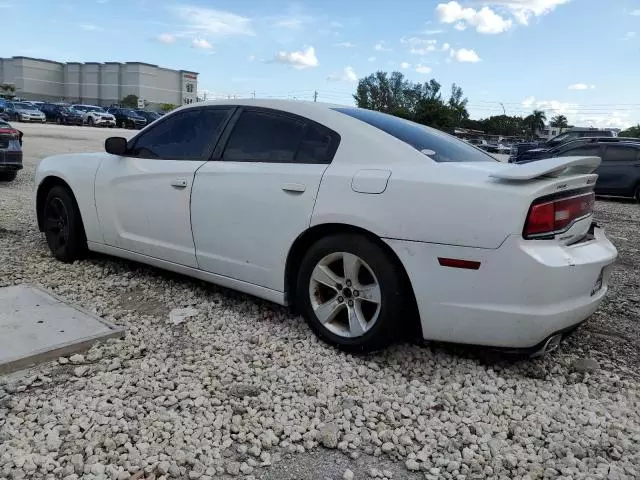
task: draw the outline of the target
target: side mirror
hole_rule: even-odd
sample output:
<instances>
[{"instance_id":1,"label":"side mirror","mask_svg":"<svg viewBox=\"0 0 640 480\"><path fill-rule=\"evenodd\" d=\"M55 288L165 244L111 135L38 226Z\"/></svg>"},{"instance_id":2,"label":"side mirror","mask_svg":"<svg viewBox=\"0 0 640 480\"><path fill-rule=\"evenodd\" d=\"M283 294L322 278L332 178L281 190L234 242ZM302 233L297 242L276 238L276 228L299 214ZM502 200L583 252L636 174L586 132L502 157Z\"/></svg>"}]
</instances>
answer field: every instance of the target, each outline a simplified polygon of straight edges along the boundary
<instances>
[{"instance_id":1,"label":"side mirror","mask_svg":"<svg viewBox=\"0 0 640 480\"><path fill-rule=\"evenodd\" d=\"M111 154L121 156L127 154L127 140L123 137L110 137L105 140L105 151Z\"/></svg>"}]
</instances>

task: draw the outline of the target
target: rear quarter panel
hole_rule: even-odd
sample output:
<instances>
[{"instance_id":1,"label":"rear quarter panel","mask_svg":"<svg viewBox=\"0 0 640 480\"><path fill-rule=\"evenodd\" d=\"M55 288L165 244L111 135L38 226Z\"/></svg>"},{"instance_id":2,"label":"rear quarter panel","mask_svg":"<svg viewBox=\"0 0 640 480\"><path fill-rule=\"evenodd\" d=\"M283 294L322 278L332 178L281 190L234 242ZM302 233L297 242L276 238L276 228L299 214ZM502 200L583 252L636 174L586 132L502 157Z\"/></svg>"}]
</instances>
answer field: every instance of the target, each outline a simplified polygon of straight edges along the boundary
<instances>
[{"instance_id":1,"label":"rear quarter panel","mask_svg":"<svg viewBox=\"0 0 640 480\"><path fill-rule=\"evenodd\" d=\"M106 154L102 153L90 153L85 154L59 155L45 158L40 163L36 171L35 181L37 190L45 179L52 177L60 178L69 185L76 199L81 214L85 229L87 240L91 242L104 243L96 211L94 193L94 187L95 175L102 160Z\"/></svg>"}]
</instances>

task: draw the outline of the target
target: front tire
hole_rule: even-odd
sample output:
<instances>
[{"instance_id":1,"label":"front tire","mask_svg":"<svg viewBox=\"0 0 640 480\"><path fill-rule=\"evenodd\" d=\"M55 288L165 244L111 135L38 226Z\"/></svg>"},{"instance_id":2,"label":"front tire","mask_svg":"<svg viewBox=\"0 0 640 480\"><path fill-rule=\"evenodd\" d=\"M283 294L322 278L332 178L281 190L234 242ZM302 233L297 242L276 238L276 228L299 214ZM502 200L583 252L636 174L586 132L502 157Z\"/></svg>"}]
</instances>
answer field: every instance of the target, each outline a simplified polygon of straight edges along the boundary
<instances>
[{"instance_id":1,"label":"front tire","mask_svg":"<svg viewBox=\"0 0 640 480\"><path fill-rule=\"evenodd\" d=\"M74 197L68 189L57 184L48 192L41 216L43 223L46 240L52 255L57 259L67 264L83 257L87 250L86 239L80 212Z\"/></svg>"},{"instance_id":2,"label":"front tire","mask_svg":"<svg viewBox=\"0 0 640 480\"><path fill-rule=\"evenodd\" d=\"M18 171L8 171L4 172L0 172L0 181L5 182L10 182L14 180L17 176Z\"/></svg>"},{"instance_id":3,"label":"front tire","mask_svg":"<svg viewBox=\"0 0 640 480\"><path fill-rule=\"evenodd\" d=\"M395 263L379 245L365 236L354 234L340 234L322 238L310 247L302 261L297 280L297 304L311 328L319 337L343 350L356 353L373 351L386 347L398 337L402 329L403 301L409 301L409 292L403 292L401 278Z\"/></svg>"},{"instance_id":4,"label":"front tire","mask_svg":"<svg viewBox=\"0 0 640 480\"><path fill-rule=\"evenodd\" d=\"M94 125L94 121L92 117L89 117L88 120L88 126L93 127Z\"/></svg>"}]
</instances>

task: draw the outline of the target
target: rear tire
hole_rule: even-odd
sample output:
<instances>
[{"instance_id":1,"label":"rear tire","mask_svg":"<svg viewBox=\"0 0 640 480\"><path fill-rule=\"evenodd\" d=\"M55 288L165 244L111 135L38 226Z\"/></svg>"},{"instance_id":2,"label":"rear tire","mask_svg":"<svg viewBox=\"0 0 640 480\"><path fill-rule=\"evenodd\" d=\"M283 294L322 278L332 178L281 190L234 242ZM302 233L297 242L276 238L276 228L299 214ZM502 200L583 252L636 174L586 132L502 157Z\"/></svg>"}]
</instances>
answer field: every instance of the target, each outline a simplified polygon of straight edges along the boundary
<instances>
[{"instance_id":1,"label":"rear tire","mask_svg":"<svg viewBox=\"0 0 640 480\"><path fill-rule=\"evenodd\" d=\"M66 263L70 263L81 258L86 254L87 248L86 238L80 212L75 199L70 191L65 186L57 185L49 189L41 214L46 240L52 255L57 259Z\"/></svg>"},{"instance_id":2,"label":"rear tire","mask_svg":"<svg viewBox=\"0 0 640 480\"><path fill-rule=\"evenodd\" d=\"M14 180L17 176L18 171L9 171L5 172L0 172L0 181L6 182L10 182Z\"/></svg>"},{"instance_id":3,"label":"rear tire","mask_svg":"<svg viewBox=\"0 0 640 480\"><path fill-rule=\"evenodd\" d=\"M297 306L303 314L312 330L325 341L345 351L356 353L370 352L386 347L401 335L403 324L404 302L410 302L410 292L403 292L401 276L395 263L381 247L366 236L355 234L338 234L322 238L310 247L303 259L298 273L296 293Z\"/></svg>"}]
</instances>

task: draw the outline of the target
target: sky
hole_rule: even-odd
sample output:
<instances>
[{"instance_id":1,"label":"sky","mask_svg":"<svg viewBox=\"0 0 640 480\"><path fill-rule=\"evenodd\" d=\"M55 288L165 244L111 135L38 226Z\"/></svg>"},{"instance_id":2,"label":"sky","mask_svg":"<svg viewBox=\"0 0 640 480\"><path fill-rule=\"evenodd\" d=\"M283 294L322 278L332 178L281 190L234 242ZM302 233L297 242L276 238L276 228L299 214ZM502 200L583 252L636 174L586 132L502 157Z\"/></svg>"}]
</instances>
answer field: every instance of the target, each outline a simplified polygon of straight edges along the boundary
<instances>
[{"instance_id":1,"label":"sky","mask_svg":"<svg viewBox=\"0 0 640 480\"><path fill-rule=\"evenodd\" d=\"M358 79L377 71L402 71L410 81L423 82L435 77L447 94L453 81L460 86L469 100L468 109L473 119L500 114L526 115L536 108L545 110L548 118L559 113L567 116L571 125L623 128L640 122L640 0L297 0L0 0L3 29L0 57L27 56L63 61L138 61L199 72L199 92L210 98L243 97L312 99L316 90L318 101L351 104Z\"/></svg>"}]
</instances>

